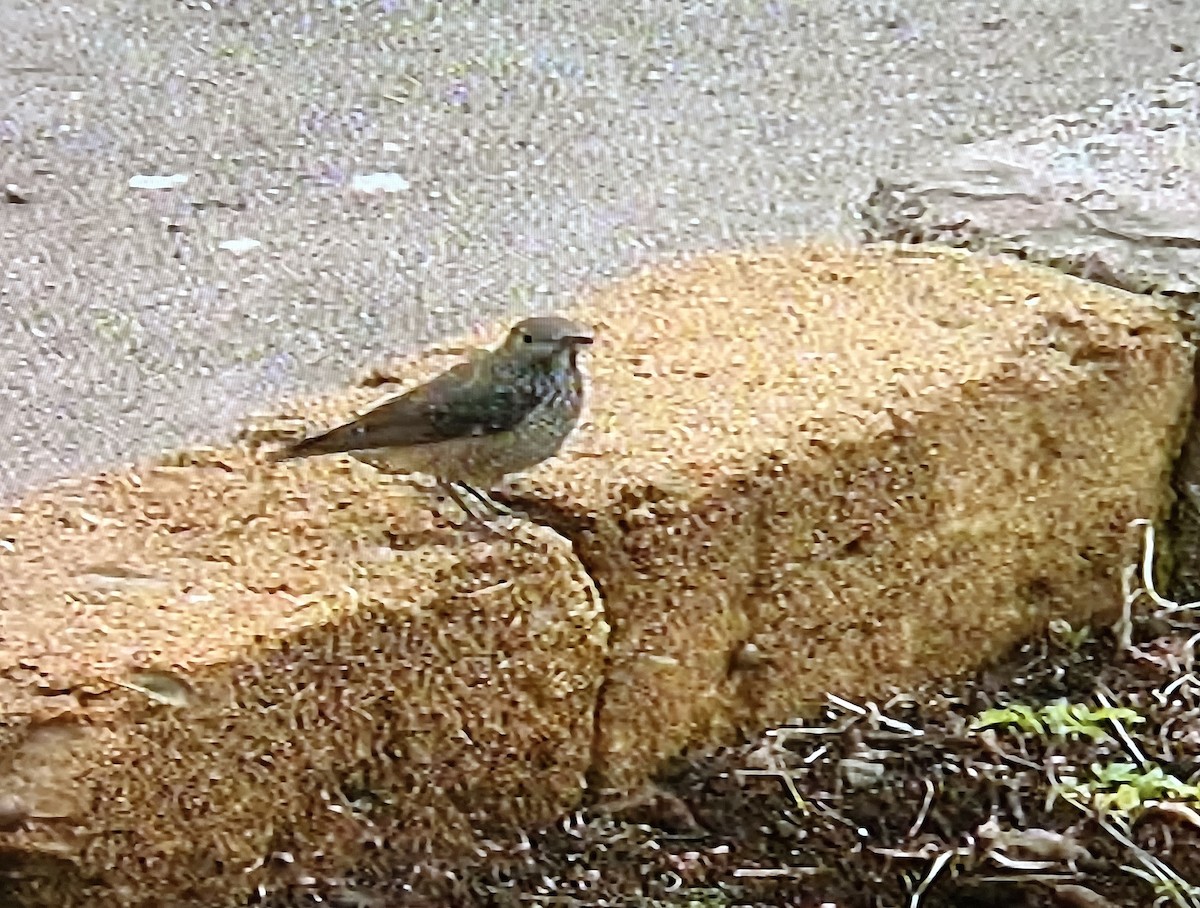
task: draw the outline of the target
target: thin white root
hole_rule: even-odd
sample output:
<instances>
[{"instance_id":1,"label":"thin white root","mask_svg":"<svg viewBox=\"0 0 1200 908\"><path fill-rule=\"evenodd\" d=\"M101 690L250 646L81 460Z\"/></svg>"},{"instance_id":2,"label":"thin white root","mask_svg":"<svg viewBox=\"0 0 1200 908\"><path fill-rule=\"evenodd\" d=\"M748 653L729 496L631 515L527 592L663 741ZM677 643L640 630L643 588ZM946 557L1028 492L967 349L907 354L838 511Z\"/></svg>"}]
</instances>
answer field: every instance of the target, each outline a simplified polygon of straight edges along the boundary
<instances>
[{"instance_id":1,"label":"thin white root","mask_svg":"<svg viewBox=\"0 0 1200 908\"><path fill-rule=\"evenodd\" d=\"M1200 608L1200 601L1179 604L1164 597L1157 591L1154 579L1155 545L1155 531L1152 522L1142 517L1131 522L1130 526L1144 526L1144 541L1141 568L1141 581L1143 590L1159 609L1159 615ZM1132 594L1136 597L1138 590Z\"/></svg>"}]
</instances>

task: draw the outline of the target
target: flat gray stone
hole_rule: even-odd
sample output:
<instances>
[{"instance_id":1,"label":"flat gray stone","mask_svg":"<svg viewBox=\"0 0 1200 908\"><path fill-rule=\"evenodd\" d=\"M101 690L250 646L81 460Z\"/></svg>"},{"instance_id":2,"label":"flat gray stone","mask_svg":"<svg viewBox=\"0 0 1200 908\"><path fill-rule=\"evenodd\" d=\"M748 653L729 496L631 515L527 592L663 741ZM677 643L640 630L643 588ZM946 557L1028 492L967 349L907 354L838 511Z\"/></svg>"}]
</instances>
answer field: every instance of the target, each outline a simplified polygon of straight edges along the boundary
<instances>
[{"instance_id":1,"label":"flat gray stone","mask_svg":"<svg viewBox=\"0 0 1200 908\"><path fill-rule=\"evenodd\" d=\"M860 212L864 234L870 241L937 242L994 253L1009 253L1136 292L1193 295L1200 293L1200 64L1193 63L1175 72L1168 81L1128 92L1115 101L1102 100L1077 115L1052 116L1010 136L964 145L960 151L915 173L881 177Z\"/></svg>"}]
</instances>

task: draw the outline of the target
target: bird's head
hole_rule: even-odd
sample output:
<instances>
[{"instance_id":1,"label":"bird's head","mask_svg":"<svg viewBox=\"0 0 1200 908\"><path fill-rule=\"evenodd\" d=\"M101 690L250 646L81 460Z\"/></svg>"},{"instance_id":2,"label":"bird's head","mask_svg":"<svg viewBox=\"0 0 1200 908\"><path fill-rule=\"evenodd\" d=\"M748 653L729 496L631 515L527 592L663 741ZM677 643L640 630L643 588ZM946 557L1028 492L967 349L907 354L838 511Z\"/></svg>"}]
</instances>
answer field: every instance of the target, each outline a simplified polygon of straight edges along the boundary
<instances>
[{"instance_id":1,"label":"bird's head","mask_svg":"<svg viewBox=\"0 0 1200 908\"><path fill-rule=\"evenodd\" d=\"M567 352L573 361L575 353L579 346L593 343L594 337L592 329L581 323L557 316L527 318L517 323L511 330L503 345L504 352L510 356L529 362L545 362Z\"/></svg>"}]
</instances>

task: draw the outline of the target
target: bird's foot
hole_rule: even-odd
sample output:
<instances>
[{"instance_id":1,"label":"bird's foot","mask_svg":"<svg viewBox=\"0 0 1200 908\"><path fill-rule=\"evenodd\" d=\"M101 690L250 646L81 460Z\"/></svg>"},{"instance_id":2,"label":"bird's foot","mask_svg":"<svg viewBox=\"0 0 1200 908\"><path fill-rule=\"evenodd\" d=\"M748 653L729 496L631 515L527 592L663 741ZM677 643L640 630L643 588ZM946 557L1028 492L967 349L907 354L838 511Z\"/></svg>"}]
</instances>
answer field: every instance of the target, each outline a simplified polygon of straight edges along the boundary
<instances>
[{"instance_id":1,"label":"bird's foot","mask_svg":"<svg viewBox=\"0 0 1200 908\"><path fill-rule=\"evenodd\" d=\"M491 536L515 543L523 547L532 548L529 544L512 533L510 528L501 529L497 527L495 521L502 516L511 519L516 516L512 510L494 501L483 492L465 483L440 483L439 487L458 507L464 514L466 522L483 530ZM482 516L473 509L468 501L467 496L490 512L487 517Z\"/></svg>"},{"instance_id":2,"label":"bird's foot","mask_svg":"<svg viewBox=\"0 0 1200 908\"><path fill-rule=\"evenodd\" d=\"M512 509L497 501L484 491L463 483L457 483L456 485L491 512L493 517L498 516L515 517L516 513Z\"/></svg>"}]
</instances>

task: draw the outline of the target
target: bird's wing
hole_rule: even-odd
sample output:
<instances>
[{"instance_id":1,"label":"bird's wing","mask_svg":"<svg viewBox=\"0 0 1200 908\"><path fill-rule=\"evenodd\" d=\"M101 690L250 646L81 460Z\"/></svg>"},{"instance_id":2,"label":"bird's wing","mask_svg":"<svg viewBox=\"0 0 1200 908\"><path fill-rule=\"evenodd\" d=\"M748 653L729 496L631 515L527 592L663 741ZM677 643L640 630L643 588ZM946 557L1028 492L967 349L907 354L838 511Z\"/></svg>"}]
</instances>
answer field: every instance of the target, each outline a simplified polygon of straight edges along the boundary
<instances>
[{"instance_id":1,"label":"bird's wing","mask_svg":"<svg viewBox=\"0 0 1200 908\"><path fill-rule=\"evenodd\" d=\"M298 443L282 452L284 458L344 452L370 448L427 444L459 438L500 433L514 428L539 403L533 382L497 381L491 354L476 351L470 360L441 374L429 382L374 408L353 421Z\"/></svg>"}]
</instances>

